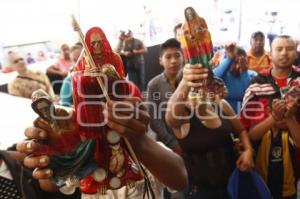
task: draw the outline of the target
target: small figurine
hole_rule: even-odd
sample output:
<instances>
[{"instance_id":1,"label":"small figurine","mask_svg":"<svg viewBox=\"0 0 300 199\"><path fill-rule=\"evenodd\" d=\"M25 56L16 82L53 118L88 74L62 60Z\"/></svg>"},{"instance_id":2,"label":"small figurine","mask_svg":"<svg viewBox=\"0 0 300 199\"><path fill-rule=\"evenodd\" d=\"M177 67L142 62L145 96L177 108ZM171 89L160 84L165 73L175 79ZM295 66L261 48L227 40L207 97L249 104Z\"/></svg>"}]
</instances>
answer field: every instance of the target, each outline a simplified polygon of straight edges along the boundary
<instances>
[{"instance_id":1,"label":"small figurine","mask_svg":"<svg viewBox=\"0 0 300 199\"><path fill-rule=\"evenodd\" d=\"M217 96L222 98L226 96L227 91L223 81L220 79L214 76L211 68L210 61L213 57L213 47L210 33L207 26L205 19L198 16L198 15L192 7L187 7L184 12L185 16L185 22L182 27L180 39L184 56L186 63L193 64L202 64L202 67L209 69L208 77L204 84L203 88L197 89L193 88L189 95L190 100L195 102L213 102Z\"/></svg>"},{"instance_id":2,"label":"small figurine","mask_svg":"<svg viewBox=\"0 0 300 199\"><path fill-rule=\"evenodd\" d=\"M48 132L47 147L34 154L35 155L46 155L50 156L50 168L53 170L54 174L53 178L55 183L60 187L64 185L69 179L80 179L88 175L97 168L96 162L92 158L96 141L90 140L80 141L79 135L75 127L73 116L63 109L55 109L55 105L51 102L51 98L44 90L40 89L32 93L32 108L40 117L34 121L35 126L40 128Z\"/></svg>"}]
</instances>

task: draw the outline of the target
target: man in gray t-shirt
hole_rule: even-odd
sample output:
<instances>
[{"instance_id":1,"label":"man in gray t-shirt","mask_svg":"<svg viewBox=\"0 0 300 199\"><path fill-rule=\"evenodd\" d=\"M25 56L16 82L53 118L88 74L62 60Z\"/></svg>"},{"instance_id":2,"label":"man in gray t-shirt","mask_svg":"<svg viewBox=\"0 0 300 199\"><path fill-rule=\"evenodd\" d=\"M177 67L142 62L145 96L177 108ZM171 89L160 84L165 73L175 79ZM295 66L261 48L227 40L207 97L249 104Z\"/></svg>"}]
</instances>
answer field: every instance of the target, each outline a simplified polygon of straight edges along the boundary
<instances>
[{"instance_id":1,"label":"man in gray t-shirt","mask_svg":"<svg viewBox=\"0 0 300 199\"><path fill-rule=\"evenodd\" d=\"M147 104L149 113L151 118L150 122L150 126L152 130L156 133L158 141L162 142L174 151L180 154L181 152L177 141L171 129L167 125L165 119L165 110L167 106L167 102L175 90L180 79L179 74L180 74L180 70L183 64L183 55L180 47L180 43L175 39L170 39L161 44L161 49L159 61L161 66L164 68L163 72L155 77L148 83L147 90Z\"/></svg>"},{"instance_id":2,"label":"man in gray t-shirt","mask_svg":"<svg viewBox=\"0 0 300 199\"><path fill-rule=\"evenodd\" d=\"M144 90L144 70L145 72L144 65L144 59L143 55L147 52L147 48L146 48L141 40L134 38L132 32L131 33L130 29L126 35L123 31L119 37L119 41L116 50L117 54L118 52L122 57L123 63L126 69L129 79L130 80L134 82L140 89L140 90Z\"/></svg>"}]
</instances>

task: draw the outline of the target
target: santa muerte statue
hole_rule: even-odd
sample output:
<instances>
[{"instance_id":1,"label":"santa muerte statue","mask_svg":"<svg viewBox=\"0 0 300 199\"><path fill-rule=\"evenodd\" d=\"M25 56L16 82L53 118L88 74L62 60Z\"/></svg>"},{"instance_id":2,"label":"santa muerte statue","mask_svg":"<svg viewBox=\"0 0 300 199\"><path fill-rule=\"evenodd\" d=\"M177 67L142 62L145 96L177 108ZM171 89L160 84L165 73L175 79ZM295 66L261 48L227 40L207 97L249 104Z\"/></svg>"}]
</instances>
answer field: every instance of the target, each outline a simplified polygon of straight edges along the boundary
<instances>
[{"instance_id":1,"label":"santa muerte statue","mask_svg":"<svg viewBox=\"0 0 300 199\"><path fill-rule=\"evenodd\" d=\"M180 38L184 56L186 63L193 64L201 64L205 68L209 69L208 79L204 82L204 86L201 88L193 88L189 95L190 100L194 101L203 102L210 102L215 100L216 96L221 97L226 97L227 91L223 81L218 78L213 76L211 67L210 62L213 56L213 47L210 33L207 26L205 19L198 16L198 15L192 7L187 7L184 12L185 16L185 21L182 27L181 34Z\"/></svg>"},{"instance_id":2,"label":"santa muerte statue","mask_svg":"<svg viewBox=\"0 0 300 199\"><path fill-rule=\"evenodd\" d=\"M80 135L83 140L90 139L95 140L94 158L97 163L97 168L90 176L86 177L80 181L80 187L82 192L90 194L95 193L100 190L100 192L105 193L107 189L117 189L125 185L126 186L132 187L135 181L142 179L140 164L139 164L129 143L125 138L121 138L118 133L111 130L108 126L104 125L105 119L102 112L106 101L111 99L118 100L125 96L132 95L138 96L139 92L136 87L124 80L124 68L120 56L113 52L107 39L102 29L95 27L86 32L85 41L81 41L84 45L85 49L85 53L81 60L76 67L76 71L73 76L74 103L75 107L76 124ZM74 29L79 32L80 38L83 38L79 27L75 20L73 23ZM135 163L131 160L134 159Z\"/></svg>"},{"instance_id":3,"label":"santa muerte statue","mask_svg":"<svg viewBox=\"0 0 300 199\"><path fill-rule=\"evenodd\" d=\"M84 50L75 68L72 78L75 115L71 119L66 117L68 114L64 111L60 112L54 108L46 94L41 91L34 92L32 107L40 116L35 122L37 127L41 127L48 130L50 137L48 143L48 147L36 153L50 155L51 169L53 169L55 182L59 185L70 184L78 184L82 193L91 194L105 194L108 189L114 190L126 186L131 189L137 181L144 179L145 183L145 192L150 192L153 198L151 187L146 173L141 165L138 161L130 144L127 139L122 137L116 132L110 129L105 123L103 112L105 105L108 100L114 100L121 101L123 97L133 96L140 97L140 93L136 86L124 79L124 68L120 57L113 52L107 39L102 29L96 27L89 29L84 37L76 20L73 17L73 27L79 34Z\"/></svg>"}]
</instances>

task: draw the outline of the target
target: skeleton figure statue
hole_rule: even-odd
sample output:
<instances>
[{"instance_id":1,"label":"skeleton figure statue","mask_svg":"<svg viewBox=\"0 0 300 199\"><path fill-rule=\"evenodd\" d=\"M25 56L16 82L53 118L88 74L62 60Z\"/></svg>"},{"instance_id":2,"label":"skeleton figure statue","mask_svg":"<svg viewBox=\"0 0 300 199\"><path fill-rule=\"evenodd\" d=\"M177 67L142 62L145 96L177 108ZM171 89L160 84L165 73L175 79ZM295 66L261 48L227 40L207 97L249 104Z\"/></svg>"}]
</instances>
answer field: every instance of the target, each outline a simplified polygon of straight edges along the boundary
<instances>
[{"instance_id":1,"label":"skeleton figure statue","mask_svg":"<svg viewBox=\"0 0 300 199\"><path fill-rule=\"evenodd\" d=\"M209 101L214 101L216 96L220 97L224 97L226 95L227 91L223 81L218 78L213 76L212 70L210 65L210 61L213 56L213 47L210 33L207 26L205 19L198 16L198 15L192 7L187 7L184 12L185 16L185 21L182 27L180 39L181 44L185 60L186 63L193 64L202 64L202 67L209 69L208 79L204 82L204 86L202 88L198 89L193 88L188 97L193 101L200 101L204 102Z\"/></svg>"},{"instance_id":2,"label":"skeleton figure statue","mask_svg":"<svg viewBox=\"0 0 300 199\"><path fill-rule=\"evenodd\" d=\"M105 90L111 100L121 100L122 96L130 95L141 96L136 87L124 80L124 70L120 56L113 52L107 39L101 28L94 27L87 32L85 38L85 44L93 60L89 59L87 55L83 56L76 67L75 71L72 78L73 84L76 125L82 140L95 140L95 146L93 158L96 162L97 166L96 170L86 177L80 180L80 188L83 193L90 194L100 193L105 194L107 189L118 189L123 186L134 187L134 182L143 179L143 177L135 164L130 157L123 139L115 132L105 125L104 117L102 113L106 98L103 89L99 85L100 77L105 86ZM94 61L95 67L90 63Z\"/></svg>"}]
</instances>

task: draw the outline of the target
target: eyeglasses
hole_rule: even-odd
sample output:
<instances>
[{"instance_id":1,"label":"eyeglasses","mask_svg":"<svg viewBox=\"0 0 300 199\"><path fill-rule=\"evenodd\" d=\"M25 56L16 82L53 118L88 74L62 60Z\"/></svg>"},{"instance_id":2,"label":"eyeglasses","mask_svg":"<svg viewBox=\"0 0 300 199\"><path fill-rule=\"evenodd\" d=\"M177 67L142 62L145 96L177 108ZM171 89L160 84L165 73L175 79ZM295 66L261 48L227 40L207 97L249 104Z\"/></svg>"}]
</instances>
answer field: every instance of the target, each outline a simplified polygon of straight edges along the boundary
<instances>
[{"instance_id":1,"label":"eyeglasses","mask_svg":"<svg viewBox=\"0 0 300 199\"><path fill-rule=\"evenodd\" d=\"M24 61L24 59L23 58L19 58L15 60L14 59L13 63L16 64L20 62L20 61Z\"/></svg>"}]
</instances>

